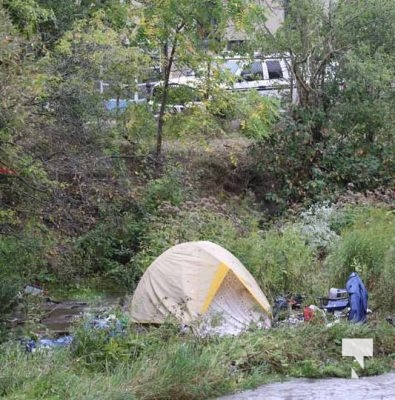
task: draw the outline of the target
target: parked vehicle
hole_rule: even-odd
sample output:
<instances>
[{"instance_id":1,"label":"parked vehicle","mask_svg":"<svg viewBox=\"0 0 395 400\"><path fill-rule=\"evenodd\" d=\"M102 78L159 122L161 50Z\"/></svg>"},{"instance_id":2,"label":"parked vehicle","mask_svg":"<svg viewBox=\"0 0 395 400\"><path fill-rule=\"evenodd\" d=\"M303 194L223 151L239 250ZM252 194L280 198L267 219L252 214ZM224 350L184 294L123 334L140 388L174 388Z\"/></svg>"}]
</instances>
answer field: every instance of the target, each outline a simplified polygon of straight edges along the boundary
<instances>
[{"instance_id":1,"label":"parked vehicle","mask_svg":"<svg viewBox=\"0 0 395 400\"><path fill-rule=\"evenodd\" d=\"M124 85L124 94L123 98L109 98L104 101L104 106L106 110L112 112L116 110L123 110L130 105L133 104L147 103L149 99L151 91L149 84L145 83L137 83L129 88L129 85ZM100 93L108 96L108 94L115 95L111 91L109 84L101 81L100 84Z\"/></svg>"},{"instance_id":2,"label":"parked vehicle","mask_svg":"<svg viewBox=\"0 0 395 400\"><path fill-rule=\"evenodd\" d=\"M229 73L234 79L232 84L229 89L233 91L244 91L255 90L265 96L280 97L285 94L289 94L293 84L291 75L288 66L287 60L283 58L255 58L251 60L239 57L225 59L219 66L222 70Z\"/></svg>"},{"instance_id":3,"label":"parked vehicle","mask_svg":"<svg viewBox=\"0 0 395 400\"><path fill-rule=\"evenodd\" d=\"M294 102L296 90L290 91L293 84L286 59L279 57L253 58L233 57L229 58L217 59L212 66L212 70L217 68L226 76L228 83L223 83L223 88L230 91L241 92L255 90L264 96L279 97L292 94ZM201 104L202 99L198 89L204 87L205 71L180 74L179 72L170 78L167 111L175 113L184 111L188 107ZM145 83L135 84L128 95L122 99L116 99L112 98L105 101L105 106L107 110L125 109L128 105L137 103L148 102L152 108L154 113L158 112L158 105L160 101L160 94L163 87L163 81L151 81ZM100 82L100 93L105 93L109 89L107 83Z\"/></svg>"}]
</instances>

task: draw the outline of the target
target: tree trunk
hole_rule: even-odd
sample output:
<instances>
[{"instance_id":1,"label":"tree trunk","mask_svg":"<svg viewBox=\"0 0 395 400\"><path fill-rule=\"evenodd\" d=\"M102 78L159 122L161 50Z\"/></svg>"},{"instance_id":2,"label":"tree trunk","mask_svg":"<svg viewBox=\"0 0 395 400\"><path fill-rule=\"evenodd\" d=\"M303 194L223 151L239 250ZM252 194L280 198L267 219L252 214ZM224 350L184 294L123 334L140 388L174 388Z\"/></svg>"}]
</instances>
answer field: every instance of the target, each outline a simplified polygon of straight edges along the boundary
<instances>
[{"instance_id":1,"label":"tree trunk","mask_svg":"<svg viewBox=\"0 0 395 400\"><path fill-rule=\"evenodd\" d=\"M163 90L161 102L158 119L156 143L156 155L159 160L162 150L163 130L165 109L167 102L169 85L170 75L172 67L174 61L174 57L177 45L177 39L174 39L170 54L169 53L168 43L165 44L162 49L165 61L164 78Z\"/></svg>"}]
</instances>

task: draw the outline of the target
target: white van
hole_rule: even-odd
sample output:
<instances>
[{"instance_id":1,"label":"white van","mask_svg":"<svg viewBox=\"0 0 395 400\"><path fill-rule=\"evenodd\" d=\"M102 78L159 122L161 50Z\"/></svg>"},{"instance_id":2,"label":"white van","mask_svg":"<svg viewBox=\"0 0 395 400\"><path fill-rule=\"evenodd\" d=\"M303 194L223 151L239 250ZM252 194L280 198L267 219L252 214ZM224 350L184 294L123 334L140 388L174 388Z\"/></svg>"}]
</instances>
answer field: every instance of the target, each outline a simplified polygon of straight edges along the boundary
<instances>
[{"instance_id":1,"label":"white van","mask_svg":"<svg viewBox=\"0 0 395 400\"><path fill-rule=\"evenodd\" d=\"M290 95L292 86L294 86L292 75L290 72L287 60L283 57L270 56L250 59L252 58L250 58L236 56L227 58L217 59L211 69L217 68L226 75L225 80L229 83L223 84L223 88L233 91L239 92L257 90L261 95L279 98L285 95ZM170 83L176 85L187 85L195 88L203 85L205 72L200 70L200 74L193 76L181 76L171 79ZM295 98L296 90L293 90L293 95Z\"/></svg>"},{"instance_id":2,"label":"white van","mask_svg":"<svg viewBox=\"0 0 395 400\"><path fill-rule=\"evenodd\" d=\"M234 77L234 81L230 89L236 91L240 91L257 90L260 94L269 96L278 97L284 94L289 94L292 85L292 81L287 62L284 58L257 58L252 60L240 58L227 58L220 65L222 70L229 72Z\"/></svg>"}]
</instances>

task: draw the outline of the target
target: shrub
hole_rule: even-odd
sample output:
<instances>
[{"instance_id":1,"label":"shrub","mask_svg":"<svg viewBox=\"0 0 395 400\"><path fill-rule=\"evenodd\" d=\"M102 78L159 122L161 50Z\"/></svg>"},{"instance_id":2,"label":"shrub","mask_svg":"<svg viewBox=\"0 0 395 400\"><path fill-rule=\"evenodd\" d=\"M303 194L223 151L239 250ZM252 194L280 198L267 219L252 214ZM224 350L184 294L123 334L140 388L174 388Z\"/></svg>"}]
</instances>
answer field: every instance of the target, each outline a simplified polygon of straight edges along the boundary
<instances>
[{"instance_id":1,"label":"shrub","mask_svg":"<svg viewBox=\"0 0 395 400\"><path fill-rule=\"evenodd\" d=\"M162 177L149 181L142 193L143 203L143 207L150 212L154 212L160 204L167 202L174 206L176 206L180 204L184 197L184 190L182 180L182 174L180 169L176 168L172 168L165 172L165 173Z\"/></svg>"},{"instance_id":2,"label":"shrub","mask_svg":"<svg viewBox=\"0 0 395 400\"><path fill-rule=\"evenodd\" d=\"M198 139L202 140L215 136L223 132L218 121L207 109L205 104L197 104L189 106L182 112L175 113L174 115L169 114L166 116L165 133L166 137L187 138L189 139L187 140Z\"/></svg>"},{"instance_id":3,"label":"shrub","mask_svg":"<svg viewBox=\"0 0 395 400\"><path fill-rule=\"evenodd\" d=\"M319 201L322 194L326 193L327 189L323 175L319 167L319 161L322 145L313 142L306 127L289 119L283 118L273 128L273 133L269 136L251 146L249 154L249 164L245 167L250 177L249 186L268 211L273 210L281 212L287 209L290 204L304 201L308 199L312 201Z\"/></svg>"},{"instance_id":4,"label":"shrub","mask_svg":"<svg viewBox=\"0 0 395 400\"><path fill-rule=\"evenodd\" d=\"M360 142L354 143L349 140L344 139L334 141L327 145L322 159L322 168L326 173L326 181L342 185L352 183L356 190L372 189L384 185L390 185L393 181L393 177L395 173L395 164L392 156L394 148L392 144L369 143L368 145Z\"/></svg>"},{"instance_id":5,"label":"shrub","mask_svg":"<svg viewBox=\"0 0 395 400\"><path fill-rule=\"evenodd\" d=\"M300 223L296 225L300 233L312 250L318 255L323 253L325 254L333 244L337 241L339 237L336 232L332 228L332 222L337 213L334 207L326 203L319 204L318 203L311 206L300 214Z\"/></svg>"},{"instance_id":6,"label":"shrub","mask_svg":"<svg viewBox=\"0 0 395 400\"><path fill-rule=\"evenodd\" d=\"M120 117L121 122L124 131L123 135L128 141L133 143L138 148L136 150L143 147L144 144L148 143L150 139L154 138L156 126L154 117L146 104L134 104L136 105L129 106Z\"/></svg>"},{"instance_id":7,"label":"shrub","mask_svg":"<svg viewBox=\"0 0 395 400\"><path fill-rule=\"evenodd\" d=\"M247 137L253 139L261 139L266 138L271 135L272 131L271 129L278 118L278 109L279 105L277 101L269 97L261 96L257 91L250 91L240 99L238 107L241 130L241 133Z\"/></svg>"},{"instance_id":8,"label":"shrub","mask_svg":"<svg viewBox=\"0 0 395 400\"><path fill-rule=\"evenodd\" d=\"M143 271L149 266L151 262L163 252L172 246L179 243L198 240L210 240L218 244L226 246L230 241L230 238L235 238L237 235L237 225L233 223L231 219L224 215L224 210L220 211L220 205L213 199L203 199L199 202L187 201L175 206L168 202L163 202L158 209L156 215L151 215L148 221L142 244L142 249L133 260L133 265L137 268Z\"/></svg>"},{"instance_id":9,"label":"shrub","mask_svg":"<svg viewBox=\"0 0 395 400\"><path fill-rule=\"evenodd\" d=\"M136 204L128 205L125 209L120 205L115 204L105 211L101 222L95 226L92 230L81 236L75 242L75 262L79 263L79 270L75 272L81 275L93 275L98 274L103 276L103 281L107 281L106 287L110 288L113 286L124 289L134 285L136 280L140 278L131 267L129 263L134 254L139 250L140 242L140 238L145 225L143 212Z\"/></svg>"},{"instance_id":10,"label":"shrub","mask_svg":"<svg viewBox=\"0 0 395 400\"><path fill-rule=\"evenodd\" d=\"M6 339L8 333L6 329L3 325L3 322L11 310L17 299L18 286L14 279L11 278L0 273L0 343Z\"/></svg>"},{"instance_id":11,"label":"shrub","mask_svg":"<svg viewBox=\"0 0 395 400\"><path fill-rule=\"evenodd\" d=\"M8 277L15 282L32 283L38 281L45 280L45 275L48 275L48 253L53 244L53 240L42 225L27 224L24 232L14 235L5 235L0 240L0 272L4 277Z\"/></svg>"}]
</instances>

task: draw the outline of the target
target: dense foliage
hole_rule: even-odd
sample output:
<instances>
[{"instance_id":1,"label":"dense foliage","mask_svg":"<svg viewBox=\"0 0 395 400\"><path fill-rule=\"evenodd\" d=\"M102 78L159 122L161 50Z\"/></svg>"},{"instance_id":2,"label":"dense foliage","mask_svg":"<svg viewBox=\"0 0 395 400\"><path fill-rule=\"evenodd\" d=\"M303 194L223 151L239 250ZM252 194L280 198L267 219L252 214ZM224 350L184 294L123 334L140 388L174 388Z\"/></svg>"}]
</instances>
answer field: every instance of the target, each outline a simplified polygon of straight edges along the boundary
<instances>
[{"instance_id":1,"label":"dense foliage","mask_svg":"<svg viewBox=\"0 0 395 400\"><path fill-rule=\"evenodd\" d=\"M350 271L359 270L369 290L372 307L377 314L395 312L394 247L394 81L393 1L389 0L366 0L361 8L356 1L332 1L329 9L319 0L291 0L283 26L274 34L265 28L265 9L255 1L112 1L0 0L0 341L7 339L4 324L26 285L36 285L47 290L83 288L131 294L146 268L159 254L174 244L194 240L211 240L230 250L247 266L271 301L279 294L301 293L312 302L333 286L343 286ZM234 341L222 340L195 342L189 336L181 339L170 324L141 338L135 332L112 342L99 335L90 335L80 327L78 343L72 352L28 360L15 348L0 351L0 394L16 398L25 390L35 398L59 397L57 386L75 398L93 388L84 379L97 371L97 394L112 388L107 398L130 396L140 398L198 398L203 393L213 396L260 381L262 373L298 376L345 375L345 362L327 363L335 351L333 342L354 329L346 325L329 332L311 326L296 332L252 333ZM213 64L224 48L224 37L229 21L250 39L244 49L280 54L288 60L298 101L290 102L290 95L275 100L253 92L233 93L223 88L232 80L214 71ZM363 371L370 373L381 372L389 362L393 339L384 325L378 324L377 332L372 326L355 328L356 335L372 334L380 343L380 361ZM170 88L169 75L175 66L184 71L199 70L200 81L196 87ZM135 102L140 93L152 89L152 80L162 79L152 102ZM301 359L305 336L314 337L312 362ZM280 344L272 355L266 350L277 338ZM320 352L320 338L328 343L328 354ZM13 371L16 362L29 377ZM115 110L105 108L109 99L115 100ZM281 345L286 340L295 344L289 351ZM71 367L67 376L59 369L62 364ZM126 109L119 107L121 101L133 100ZM175 112L175 105L182 105L184 112Z\"/></svg>"}]
</instances>

